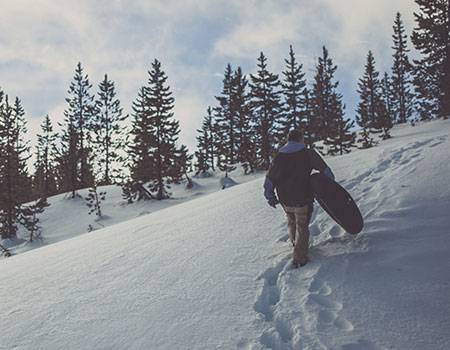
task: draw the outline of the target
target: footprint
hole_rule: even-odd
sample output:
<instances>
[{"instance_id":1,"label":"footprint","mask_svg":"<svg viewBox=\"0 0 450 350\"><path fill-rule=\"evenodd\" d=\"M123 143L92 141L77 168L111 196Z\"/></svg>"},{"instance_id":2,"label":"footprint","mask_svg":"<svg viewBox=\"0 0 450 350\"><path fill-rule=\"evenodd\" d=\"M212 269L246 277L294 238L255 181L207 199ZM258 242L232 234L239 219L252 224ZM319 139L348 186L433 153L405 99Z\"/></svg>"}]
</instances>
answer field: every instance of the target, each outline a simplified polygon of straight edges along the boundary
<instances>
[{"instance_id":1,"label":"footprint","mask_svg":"<svg viewBox=\"0 0 450 350\"><path fill-rule=\"evenodd\" d=\"M384 350L385 348L379 346L366 340L362 339L361 339L356 343L350 343L342 346L340 350Z\"/></svg>"},{"instance_id":2,"label":"footprint","mask_svg":"<svg viewBox=\"0 0 450 350\"><path fill-rule=\"evenodd\" d=\"M318 315L318 322L328 325L330 325L337 320L338 316L336 312L330 310L324 309L325 310L321 310Z\"/></svg>"},{"instance_id":3,"label":"footprint","mask_svg":"<svg viewBox=\"0 0 450 350\"><path fill-rule=\"evenodd\" d=\"M334 320L334 325L338 328L345 331L349 332L353 330L354 328L353 324L344 318L339 316Z\"/></svg>"},{"instance_id":4,"label":"footprint","mask_svg":"<svg viewBox=\"0 0 450 350\"><path fill-rule=\"evenodd\" d=\"M300 337L298 341L294 343L291 349L302 349L306 350L310 349L317 350L328 350L328 348L320 342L320 341L317 337L313 337L305 334Z\"/></svg>"},{"instance_id":5,"label":"footprint","mask_svg":"<svg viewBox=\"0 0 450 350\"><path fill-rule=\"evenodd\" d=\"M285 265L285 261L283 259L283 261L279 263L274 267L270 268L261 274L258 278L259 281L259 279L263 279L265 283L267 283L272 286L275 285L278 279L280 273L283 269Z\"/></svg>"},{"instance_id":6,"label":"footprint","mask_svg":"<svg viewBox=\"0 0 450 350\"><path fill-rule=\"evenodd\" d=\"M336 302L327 297L323 295L317 294L310 294L310 299L316 303L326 308L338 311L342 309L342 304L338 302Z\"/></svg>"},{"instance_id":7,"label":"footprint","mask_svg":"<svg viewBox=\"0 0 450 350\"><path fill-rule=\"evenodd\" d=\"M251 350L252 348L252 347L251 343L244 339L237 342L236 347L238 350Z\"/></svg>"},{"instance_id":8,"label":"footprint","mask_svg":"<svg viewBox=\"0 0 450 350\"><path fill-rule=\"evenodd\" d=\"M260 343L264 346L270 349L277 349L278 347L279 340L277 338L277 334L275 334L273 329L269 329L271 330L267 330L261 335L260 339Z\"/></svg>"},{"instance_id":9,"label":"footprint","mask_svg":"<svg viewBox=\"0 0 450 350\"><path fill-rule=\"evenodd\" d=\"M280 319L275 322L276 329L280 337L283 342L287 343L291 341L293 336L292 332L292 328L288 321L286 320Z\"/></svg>"},{"instance_id":10,"label":"footprint","mask_svg":"<svg viewBox=\"0 0 450 350\"><path fill-rule=\"evenodd\" d=\"M335 237L339 237L343 235L344 233L343 229L339 226L337 225L335 225L330 229L329 234L330 236Z\"/></svg>"},{"instance_id":11,"label":"footprint","mask_svg":"<svg viewBox=\"0 0 450 350\"><path fill-rule=\"evenodd\" d=\"M261 275L257 279L264 279L263 286L261 292L256 301L254 305L254 310L263 316L266 321L273 321L273 306L279 302L280 298L280 291L277 285L277 282L280 274L286 264L286 259L284 259L275 266L267 270Z\"/></svg>"},{"instance_id":12,"label":"footprint","mask_svg":"<svg viewBox=\"0 0 450 350\"><path fill-rule=\"evenodd\" d=\"M261 293L254 305L254 310L263 316L265 320L269 322L273 320L273 312L272 307L277 304L280 299L280 295L278 289L273 286L268 286L264 285Z\"/></svg>"},{"instance_id":13,"label":"footprint","mask_svg":"<svg viewBox=\"0 0 450 350\"><path fill-rule=\"evenodd\" d=\"M309 288L310 293L319 294L326 296L330 295L332 293L332 289L329 287L327 283L322 281L322 280L316 278L316 279L313 280Z\"/></svg>"}]
</instances>

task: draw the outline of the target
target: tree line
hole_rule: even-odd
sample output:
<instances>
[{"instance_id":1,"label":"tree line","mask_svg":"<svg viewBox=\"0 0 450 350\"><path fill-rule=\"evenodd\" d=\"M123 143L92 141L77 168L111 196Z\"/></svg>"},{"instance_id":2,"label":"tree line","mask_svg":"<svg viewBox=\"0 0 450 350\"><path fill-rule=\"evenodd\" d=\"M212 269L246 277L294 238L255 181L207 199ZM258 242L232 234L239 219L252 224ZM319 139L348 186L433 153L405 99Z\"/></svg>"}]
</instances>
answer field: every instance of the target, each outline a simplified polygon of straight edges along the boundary
<instances>
[{"instance_id":1,"label":"tree line","mask_svg":"<svg viewBox=\"0 0 450 350\"><path fill-rule=\"evenodd\" d=\"M98 191L98 186L117 184L122 185L124 198L129 202L140 199L164 199L170 197L170 184L180 182L187 173L191 158L186 147L178 144L179 124L173 115L174 99L167 83L167 77L158 60L154 60L148 73L147 83L140 88L130 115L125 115L116 93L115 83L106 74L99 84L96 95L92 91L92 85L81 64L77 65L72 81L67 92L64 120L59 126L62 132L56 133L49 115L45 117L38 135L35 153L34 173L30 174L26 164L31 155L30 143L25 141L26 125L25 114L19 97L11 103L7 94L0 89L0 234L3 239L16 237L19 225L28 229L30 241L40 236L39 216L48 204L47 197L66 192L68 198L80 197L78 190L89 188L85 201L91 214L102 217L101 203L105 198L105 190Z\"/></svg>"},{"instance_id":2,"label":"tree line","mask_svg":"<svg viewBox=\"0 0 450 350\"><path fill-rule=\"evenodd\" d=\"M48 206L47 197L66 192L69 198L77 198L79 189L90 188L86 200L90 213L102 217L101 202L105 197L105 189L98 191L98 186L120 184L127 203L142 199L162 200L170 197L170 186L185 179L192 184L188 175L193 165L197 175L207 175L209 171L219 169L227 174L241 164L246 173L267 169L274 154L292 128L302 128L308 146L330 155L349 153L354 147L367 148L390 136L389 131L394 124L450 117L450 0L415 0L420 9L415 15L416 27L409 38L420 56L411 61L408 37L400 13L395 16L392 39L392 70L381 75L372 52L368 52L363 76L359 79L357 90L359 97L355 120L346 117L345 107L335 75L337 68L325 46L316 63L313 81L309 83L291 45L285 61L285 67L280 76L269 70L267 57L260 53L255 74L245 75L240 67L226 65L221 92L215 97L216 105L208 107L197 137L198 144L194 156L178 140L180 128L173 112L175 101L160 61L154 60L148 73L146 84L139 89L130 115L124 114L114 83L106 73L95 92L80 62L77 66L67 93L64 119L56 133L50 117L45 115L37 141L33 174L26 167L32 151L25 138L26 128L25 114L20 98L12 99L0 88L0 238L15 238L20 225L28 230L30 241L40 234L39 215Z\"/></svg>"},{"instance_id":3,"label":"tree line","mask_svg":"<svg viewBox=\"0 0 450 350\"><path fill-rule=\"evenodd\" d=\"M338 89L340 83L334 78L337 68L325 46L316 63L312 84L307 83L302 64L297 60L291 45L281 76L268 71L267 58L262 51L257 60L256 74L244 75L240 67L233 69L229 63L225 68L222 91L216 97L216 105L208 107L197 136L196 167L197 174L208 175L210 170L230 171L240 162L246 173L268 169L272 156L285 140L290 129L299 128L304 132L306 145L329 155L349 153L353 148L368 148L374 146L378 141L390 138L390 130L394 124L450 117L450 31L449 0L430 1L416 0L421 10L414 14L417 26L411 36L411 41L420 55L418 59L411 60L408 38L400 13L396 14L393 25L392 44L392 67L390 72L379 73L373 51L368 51L363 75L358 82L357 90L359 101L354 120L345 117L345 107Z\"/></svg>"}]
</instances>

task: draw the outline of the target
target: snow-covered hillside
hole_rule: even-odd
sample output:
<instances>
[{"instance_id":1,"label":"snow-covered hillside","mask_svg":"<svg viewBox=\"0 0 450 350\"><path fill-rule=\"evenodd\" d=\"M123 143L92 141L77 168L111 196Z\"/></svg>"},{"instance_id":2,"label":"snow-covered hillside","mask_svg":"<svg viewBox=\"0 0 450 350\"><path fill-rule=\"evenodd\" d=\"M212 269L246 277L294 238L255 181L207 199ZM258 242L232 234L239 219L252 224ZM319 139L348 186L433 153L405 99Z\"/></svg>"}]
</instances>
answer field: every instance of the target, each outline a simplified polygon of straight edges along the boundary
<instances>
[{"instance_id":1,"label":"snow-covered hillside","mask_svg":"<svg viewBox=\"0 0 450 350\"><path fill-rule=\"evenodd\" d=\"M99 187L98 191L106 191L106 197L101 206L103 215L100 220L94 215L89 215L89 209L86 204L85 198L88 194L88 190L78 190L79 197L72 199L67 193L48 198L50 206L45 209L44 213L39 215L40 224L42 228L42 238L31 243L27 239L28 232L23 228L19 226L18 239L0 241L3 246L8 247L12 254L17 254L74 237L92 230L103 228L166 208L221 190L224 185L229 186L250 181L261 176L261 174L244 175L243 169L238 168L231 173L225 185L224 175L220 172L212 172L210 177L193 177L193 188L186 188L186 181L179 184L172 184L170 190L172 194L172 199L161 201L144 201L128 204L123 200L121 186L107 186Z\"/></svg>"},{"instance_id":2,"label":"snow-covered hillside","mask_svg":"<svg viewBox=\"0 0 450 350\"><path fill-rule=\"evenodd\" d=\"M450 121L436 121L415 127L405 126L394 131L394 138L375 148L327 159L338 179L350 192L358 203L366 221L365 230L356 237L347 235L320 210L316 210L312 226L311 263L297 270L291 268L285 221L281 208L273 209L267 206L262 196L262 178L105 228L0 261L1 288L0 293L0 349L341 349L346 350L421 349L437 350L450 348L450 214Z\"/></svg>"}]
</instances>

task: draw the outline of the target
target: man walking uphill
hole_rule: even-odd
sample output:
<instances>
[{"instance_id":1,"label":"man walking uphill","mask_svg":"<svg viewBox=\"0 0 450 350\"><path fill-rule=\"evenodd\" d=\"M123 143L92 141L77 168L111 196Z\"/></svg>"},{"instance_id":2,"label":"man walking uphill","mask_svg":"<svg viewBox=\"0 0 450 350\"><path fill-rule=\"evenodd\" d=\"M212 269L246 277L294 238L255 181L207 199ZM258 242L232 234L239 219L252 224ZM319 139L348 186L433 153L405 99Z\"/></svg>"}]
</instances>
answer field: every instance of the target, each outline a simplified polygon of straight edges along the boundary
<instances>
[{"instance_id":1,"label":"man walking uphill","mask_svg":"<svg viewBox=\"0 0 450 350\"><path fill-rule=\"evenodd\" d=\"M277 203L281 203L288 219L289 237L294 247L293 260L293 267L304 266L308 260L309 236L309 223L312 215L314 198L310 184L310 176L313 169L323 173L333 179L335 178L331 170L317 152L312 149L307 149L304 144L303 134L298 130L290 130L288 137L288 141L284 146L280 148L279 152L275 157L267 174L264 185L264 193L269 205L275 208ZM277 196L275 193L276 188Z\"/></svg>"}]
</instances>

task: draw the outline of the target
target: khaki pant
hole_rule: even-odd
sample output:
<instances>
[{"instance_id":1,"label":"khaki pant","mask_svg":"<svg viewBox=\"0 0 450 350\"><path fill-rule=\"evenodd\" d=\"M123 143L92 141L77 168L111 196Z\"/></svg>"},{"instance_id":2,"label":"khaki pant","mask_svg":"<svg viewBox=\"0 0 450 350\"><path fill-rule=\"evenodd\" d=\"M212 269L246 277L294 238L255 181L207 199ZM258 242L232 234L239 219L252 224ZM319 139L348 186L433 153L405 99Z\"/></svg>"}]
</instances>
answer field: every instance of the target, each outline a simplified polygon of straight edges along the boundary
<instances>
[{"instance_id":1,"label":"khaki pant","mask_svg":"<svg viewBox=\"0 0 450 350\"><path fill-rule=\"evenodd\" d=\"M311 207L307 205L300 207L289 207L283 205L283 208L286 214L288 221L289 237L294 246L293 259L294 263L300 264L302 265L306 263L308 259L307 255L309 246L309 223L311 212Z\"/></svg>"}]
</instances>

